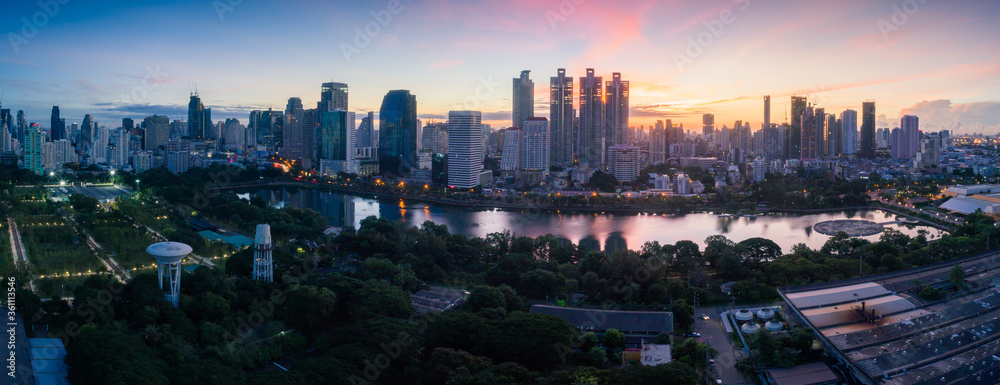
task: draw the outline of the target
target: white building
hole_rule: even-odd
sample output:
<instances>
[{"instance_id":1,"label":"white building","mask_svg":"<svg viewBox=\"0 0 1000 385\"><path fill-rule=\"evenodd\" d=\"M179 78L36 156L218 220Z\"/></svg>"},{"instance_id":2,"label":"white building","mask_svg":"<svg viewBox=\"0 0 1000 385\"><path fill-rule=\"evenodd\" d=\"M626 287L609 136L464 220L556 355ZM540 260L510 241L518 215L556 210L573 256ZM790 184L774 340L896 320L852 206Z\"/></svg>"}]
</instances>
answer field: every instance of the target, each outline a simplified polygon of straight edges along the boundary
<instances>
[{"instance_id":1,"label":"white building","mask_svg":"<svg viewBox=\"0 0 1000 385\"><path fill-rule=\"evenodd\" d=\"M109 165L118 169L124 168L129 163L129 147L130 133L126 130L120 129L113 132L112 137L113 144L109 145L108 150L108 161Z\"/></svg>"},{"instance_id":2,"label":"white building","mask_svg":"<svg viewBox=\"0 0 1000 385\"><path fill-rule=\"evenodd\" d=\"M841 113L841 121L843 133L843 152L846 154L857 154L859 142L858 136L857 117L857 111L848 109Z\"/></svg>"},{"instance_id":3,"label":"white building","mask_svg":"<svg viewBox=\"0 0 1000 385\"><path fill-rule=\"evenodd\" d=\"M500 167L501 171L510 172L516 172L521 169L522 159L522 130L515 128L510 128L505 131L504 138L503 150Z\"/></svg>"},{"instance_id":4,"label":"white building","mask_svg":"<svg viewBox=\"0 0 1000 385\"><path fill-rule=\"evenodd\" d=\"M633 182L638 176L640 170L639 167L640 150L638 146L625 145L620 146L613 146L608 149L609 158L608 161L608 168L611 173L619 182Z\"/></svg>"},{"instance_id":5,"label":"white building","mask_svg":"<svg viewBox=\"0 0 1000 385\"><path fill-rule=\"evenodd\" d=\"M482 114L478 111L450 111L449 116L448 175L448 186L455 188L472 188L480 185L480 175L483 170L484 151L482 137Z\"/></svg>"},{"instance_id":6,"label":"white building","mask_svg":"<svg viewBox=\"0 0 1000 385\"><path fill-rule=\"evenodd\" d=\"M144 151L142 152L135 152L132 156L132 163L134 171L137 175L152 168L152 151Z\"/></svg>"},{"instance_id":7,"label":"white building","mask_svg":"<svg viewBox=\"0 0 1000 385\"><path fill-rule=\"evenodd\" d=\"M914 162L914 167L919 168L934 168L940 166L940 159L942 155L942 142L941 137L937 134L930 134L920 142L920 150L916 155Z\"/></svg>"},{"instance_id":8,"label":"white building","mask_svg":"<svg viewBox=\"0 0 1000 385\"><path fill-rule=\"evenodd\" d=\"M522 132L523 143L522 148L522 161L521 167L527 171L539 171L547 173L550 167L550 137L549 133L548 118L529 118L525 120Z\"/></svg>"},{"instance_id":9,"label":"white building","mask_svg":"<svg viewBox=\"0 0 1000 385\"><path fill-rule=\"evenodd\" d=\"M767 170L767 162L763 159L758 158L754 160L750 166L752 167L752 172L748 172L752 177L753 182L764 182Z\"/></svg>"},{"instance_id":10,"label":"white building","mask_svg":"<svg viewBox=\"0 0 1000 385\"><path fill-rule=\"evenodd\" d=\"M692 194L691 179L684 173L678 173L676 177L676 193L679 195L688 195Z\"/></svg>"},{"instance_id":11,"label":"white building","mask_svg":"<svg viewBox=\"0 0 1000 385\"><path fill-rule=\"evenodd\" d=\"M190 153L185 151L169 151L166 158L168 172L173 173L184 173L190 169Z\"/></svg>"}]
</instances>

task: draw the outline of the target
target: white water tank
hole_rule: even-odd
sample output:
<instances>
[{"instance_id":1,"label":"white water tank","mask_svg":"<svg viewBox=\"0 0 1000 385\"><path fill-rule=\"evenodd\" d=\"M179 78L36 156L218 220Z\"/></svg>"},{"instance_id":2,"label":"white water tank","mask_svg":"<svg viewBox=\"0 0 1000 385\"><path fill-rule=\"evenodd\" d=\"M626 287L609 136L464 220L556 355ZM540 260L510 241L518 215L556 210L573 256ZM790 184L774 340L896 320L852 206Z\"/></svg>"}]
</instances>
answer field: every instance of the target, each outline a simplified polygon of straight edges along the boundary
<instances>
[{"instance_id":1,"label":"white water tank","mask_svg":"<svg viewBox=\"0 0 1000 385\"><path fill-rule=\"evenodd\" d=\"M743 310L740 310L735 313L735 317L738 321L745 322L752 320L754 316L752 312L746 309L741 309Z\"/></svg>"},{"instance_id":2,"label":"white water tank","mask_svg":"<svg viewBox=\"0 0 1000 385\"><path fill-rule=\"evenodd\" d=\"M746 334L752 334L756 332L761 328L759 324L753 323L745 323L741 328L742 331Z\"/></svg>"},{"instance_id":3,"label":"white water tank","mask_svg":"<svg viewBox=\"0 0 1000 385\"><path fill-rule=\"evenodd\" d=\"M768 308L765 308L760 310L757 313L757 317L763 320L769 320L775 317L775 313L773 310Z\"/></svg>"},{"instance_id":4,"label":"white water tank","mask_svg":"<svg viewBox=\"0 0 1000 385\"><path fill-rule=\"evenodd\" d=\"M772 321L769 321L765 324L765 328L770 331L779 331L783 329L783 325L782 323L775 320L770 320Z\"/></svg>"}]
</instances>

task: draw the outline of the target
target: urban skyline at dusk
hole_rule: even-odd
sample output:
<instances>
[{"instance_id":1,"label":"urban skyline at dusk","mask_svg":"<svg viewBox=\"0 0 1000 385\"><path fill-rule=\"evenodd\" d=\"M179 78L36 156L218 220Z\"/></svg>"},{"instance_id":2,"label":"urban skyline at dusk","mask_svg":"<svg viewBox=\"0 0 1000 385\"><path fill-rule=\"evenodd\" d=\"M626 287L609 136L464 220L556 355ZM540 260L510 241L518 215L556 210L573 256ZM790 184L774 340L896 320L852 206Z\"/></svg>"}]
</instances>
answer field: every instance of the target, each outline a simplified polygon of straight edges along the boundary
<instances>
[{"instance_id":1,"label":"urban skyline at dusk","mask_svg":"<svg viewBox=\"0 0 1000 385\"><path fill-rule=\"evenodd\" d=\"M12 4L3 17L9 39L0 56L4 108L26 110L26 119L47 126L51 105L58 105L69 123L91 113L98 122L114 127L122 117L137 119L156 114L185 119L188 95L196 86L216 122L233 117L245 121L252 109L283 108L289 97L301 97L305 106L317 102L320 82L346 82L351 89L350 110L360 113L376 111L387 90L408 89L416 96L421 120L446 120L450 110L482 110L484 122L498 128L511 125L511 78L528 69L535 84L535 111L537 116L549 116L549 80L560 67L577 80L589 67L608 80L615 71L631 82L630 125L649 127L662 118L698 131L703 113L715 114L718 127L743 119L759 130L763 121L762 96L771 94L771 122L787 122L790 95L804 96L827 111L859 110L864 100L877 100L880 127L898 127L901 115L919 115L922 130L951 129L955 134L1000 131L1000 62L995 49L999 35L993 20L1000 14L1000 5L990 2L889 1L821 3L634 1L627 6L617 3L577 0L490 2L409 1L348 4L315 2L296 7L225 0L148 5L109 2L88 6L74 1ZM291 18L299 22L258 29L254 25Z\"/></svg>"}]
</instances>

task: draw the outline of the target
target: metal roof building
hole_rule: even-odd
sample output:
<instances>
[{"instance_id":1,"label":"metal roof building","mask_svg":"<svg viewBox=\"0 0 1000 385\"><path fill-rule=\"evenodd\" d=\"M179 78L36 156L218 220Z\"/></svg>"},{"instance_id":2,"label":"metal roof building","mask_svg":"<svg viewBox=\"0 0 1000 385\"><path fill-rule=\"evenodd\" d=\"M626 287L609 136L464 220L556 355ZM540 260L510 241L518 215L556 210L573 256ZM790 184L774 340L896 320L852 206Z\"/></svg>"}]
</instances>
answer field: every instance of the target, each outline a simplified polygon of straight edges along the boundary
<instances>
[{"instance_id":1,"label":"metal roof building","mask_svg":"<svg viewBox=\"0 0 1000 385\"><path fill-rule=\"evenodd\" d=\"M534 314L547 314L556 316L575 326L582 331L590 331L595 333L602 334L609 329L615 329L630 337L650 337L655 338L659 333L664 332L670 333L673 329L673 320L671 312L653 311L627 311L575 308L541 305L533 305L529 311Z\"/></svg>"},{"instance_id":2,"label":"metal roof building","mask_svg":"<svg viewBox=\"0 0 1000 385\"><path fill-rule=\"evenodd\" d=\"M789 306L789 310L804 321L821 340L827 353L842 363L858 383L873 385L962 384L1000 384L1000 286L1000 253L994 252L904 271L844 281L778 289ZM923 300L915 295L925 284L950 292L943 299L934 301ZM949 275L955 264L965 272L964 290L956 291Z\"/></svg>"},{"instance_id":3,"label":"metal roof building","mask_svg":"<svg viewBox=\"0 0 1000 385\"><path fill-rule=\"evenodd\" d=\"M29 338L28 341L30 352L32 368L36 385L68 385L70 384L66 377L68 372L68 368L64 361L67 353L65 348L61 339L57 338Z\"/></svg>"}]
</instances>

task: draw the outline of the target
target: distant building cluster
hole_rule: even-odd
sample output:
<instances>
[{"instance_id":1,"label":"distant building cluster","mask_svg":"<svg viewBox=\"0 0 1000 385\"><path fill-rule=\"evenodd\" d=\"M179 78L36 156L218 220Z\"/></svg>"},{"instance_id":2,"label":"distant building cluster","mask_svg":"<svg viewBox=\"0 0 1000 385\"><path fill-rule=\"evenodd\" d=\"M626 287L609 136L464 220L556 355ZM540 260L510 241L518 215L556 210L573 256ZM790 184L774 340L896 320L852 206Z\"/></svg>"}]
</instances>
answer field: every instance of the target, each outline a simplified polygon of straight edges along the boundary
<instances>
[{"instance_id":1,"label":"distant building cluster","mask_svg":"<svg viewBox=\"0 0 1000 385\"><path fill-rule=\"evenodd\" d=\"M898 128L877 128L875 101L863 101L859 112L849 109L833 115L802 96L791 96L789 122L778 124L771 120L771 96L764 96L763 124L756 128L742 120L719 127L714 114L703 114L701 130L688 130L666 118L649 127L630 126L630 82L615 71L608 80L590 69L577 79L559 68L549 82L549 116L535 116L535 84L527 69L512 81L512 125L495 131L484 122L481 111L450 111L447 121L423 124L417 117L417 97L407 90L392 90L385 94L379 111L350 112L348 84L335 82L322 83L316 108L305 108L300 97L289 97L284 110L253 110L246 121L232 118L216 122L196 91L190 95L186 122L155 114L138 121L124 117L119 127L109 128L86 115L81 123L67 124L58 107L53 105L49 127L26 121L22 110L13 117L8 109L0 109L0 159L40 174L57 170L72 164L138 172L161 167L176 173L217 163L268 163L277 158L289 169L294 162L304 171L334 177L341 175L380 176L465 189L480 187L517 187L547 191L580 190L597 171L608 174L628 186L643 178L641 171L648 166L697 167L714 175L716 188L765 181L767 174L810 173L853 179L878 173L887 178L899 173L940 173L959 166L973 167L975 172L988 176L996 175L995 163L973 159L957 159L951 151L955 140L948 131L922 133L917 116L903 115ZM674 193L685 194L689 183L675 179L670 182ZM691 181L691 192L704 189L701 181Z\"/></svg>"}]
</instances>

